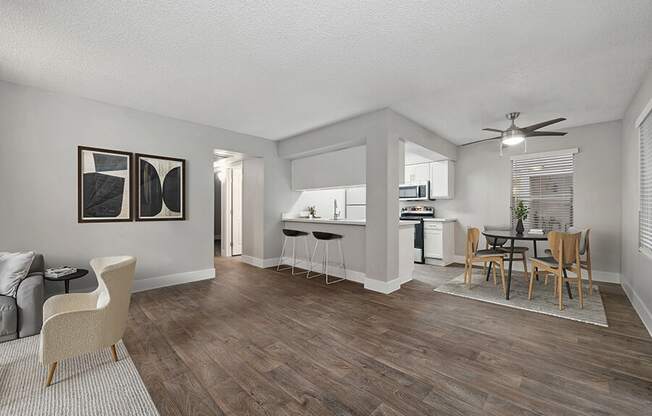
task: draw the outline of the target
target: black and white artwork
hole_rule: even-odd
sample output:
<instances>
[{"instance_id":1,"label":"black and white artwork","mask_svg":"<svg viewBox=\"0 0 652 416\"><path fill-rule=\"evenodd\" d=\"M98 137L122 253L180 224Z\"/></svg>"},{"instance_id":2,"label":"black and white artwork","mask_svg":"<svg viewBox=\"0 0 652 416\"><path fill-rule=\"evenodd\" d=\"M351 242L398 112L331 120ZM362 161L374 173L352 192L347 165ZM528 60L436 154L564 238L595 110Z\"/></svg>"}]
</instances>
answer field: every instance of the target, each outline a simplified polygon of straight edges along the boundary
<instances>
[{"instance_id":1,"label":"black and white artwork","mask_svg":"<svg viewBox=\"0 0 652 416\"><path fill-rule=\"evenodd\" d=\"M185 220L185 160L173 158L141 154L136 154L137 184L137 199L136 220Z\"/></svg>"},{"instance_id":2,"label":"black and white artwork","mask_svg":"<svg viewBox=\"0 0 652 416\"><path fill-rule=\"evenodd\" d=\"M131 201L132 153L111 150L79 146L78 151L78 222L98 222L131 221L132 217Z\"/></svg>"}]
</instances>

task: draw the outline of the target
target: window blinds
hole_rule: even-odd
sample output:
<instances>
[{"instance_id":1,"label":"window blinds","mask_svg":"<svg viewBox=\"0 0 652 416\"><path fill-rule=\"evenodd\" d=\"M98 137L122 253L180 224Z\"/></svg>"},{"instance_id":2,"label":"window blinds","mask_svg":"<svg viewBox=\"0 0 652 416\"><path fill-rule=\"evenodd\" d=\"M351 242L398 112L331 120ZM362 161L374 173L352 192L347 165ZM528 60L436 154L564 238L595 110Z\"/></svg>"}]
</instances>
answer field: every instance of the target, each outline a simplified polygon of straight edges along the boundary
<instances>
[{"instance_id":1,"label":"window blinds","mask_svg":"<svg viewBox=\"0 0 652 416\"><path fill-rule=\"evenodd\" d=\"M641 249L652 252L652 111L646 117L640 125L640 200L639 223L639 245Z\"/></svg>"},{"instance_id":2,"label":"window blinds","mask_svg":"<svg viewBox=\"0 0 652 416\"><path fill-rule=\"evenodd\" d=\"M518 220L514 214L514 206L521 200L529 210L527 219L523 221L526 229L542 229L546 232L553 230L565 231L573 225L573 191L574 153L569 152L521 158L512 160L512 195L511 199L512 215L512 226L515 227Z\"/></svg>"}]
</instances>

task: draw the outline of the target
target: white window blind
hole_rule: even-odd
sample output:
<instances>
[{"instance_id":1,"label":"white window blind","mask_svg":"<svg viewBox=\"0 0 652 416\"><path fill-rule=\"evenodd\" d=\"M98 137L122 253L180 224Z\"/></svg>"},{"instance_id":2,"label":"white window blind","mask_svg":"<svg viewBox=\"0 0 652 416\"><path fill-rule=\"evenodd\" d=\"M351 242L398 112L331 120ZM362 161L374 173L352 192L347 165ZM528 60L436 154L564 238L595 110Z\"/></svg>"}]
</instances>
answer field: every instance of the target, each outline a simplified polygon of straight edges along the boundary
<instances>
[{"instance_id":1,"label":"white window blind","mask_svg":"<svg viewBox=\"0 0 652 416\"><path fill-rule=\"evenodd\" d=\"M526 229L542 229L547 232L553 230L565 231L573 225L573 194L574 152L567 153L543 154L539 156L534 155L530 158L520 158L512 160L512 193L511 202L512 212L511 216L512 226L516 227L517 219L514 214L514 207L521 200L529 210L527 219L523 221Z\"/></svg>"},{"instance_id":2,"label":"white window blind","mask_svg":"<svg viewBox=\"0 0 652 416\"><path fill-rule=\"evenodd\" d=\"M652 112L645 117L639 128L640 134L640 200L639 223L639 245L642 250L646 250L648 253L652 253Z\"/></svg>"}]
</instances>

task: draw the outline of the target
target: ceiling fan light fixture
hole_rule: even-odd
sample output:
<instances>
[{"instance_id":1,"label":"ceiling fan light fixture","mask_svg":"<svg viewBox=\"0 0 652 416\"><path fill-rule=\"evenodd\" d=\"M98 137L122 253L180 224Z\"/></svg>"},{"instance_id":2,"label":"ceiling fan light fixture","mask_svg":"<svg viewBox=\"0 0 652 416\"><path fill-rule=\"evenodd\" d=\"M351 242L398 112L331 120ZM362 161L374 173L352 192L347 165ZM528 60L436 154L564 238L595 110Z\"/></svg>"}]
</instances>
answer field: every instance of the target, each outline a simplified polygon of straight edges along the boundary
<instances>
[{"instance_id":1,"label":"ceiling fan light fixture","mask_svg":"<svg viewBox=\"0 0 652 416\"><path fill-rule=\"evenodd\" d=\"M503 144L508 146L512 146L517 145L523 142L525 139L524 135L519 133L514 133L516 134L507 135L503 136L502 141Z\"/></svg>"}]
</instances>

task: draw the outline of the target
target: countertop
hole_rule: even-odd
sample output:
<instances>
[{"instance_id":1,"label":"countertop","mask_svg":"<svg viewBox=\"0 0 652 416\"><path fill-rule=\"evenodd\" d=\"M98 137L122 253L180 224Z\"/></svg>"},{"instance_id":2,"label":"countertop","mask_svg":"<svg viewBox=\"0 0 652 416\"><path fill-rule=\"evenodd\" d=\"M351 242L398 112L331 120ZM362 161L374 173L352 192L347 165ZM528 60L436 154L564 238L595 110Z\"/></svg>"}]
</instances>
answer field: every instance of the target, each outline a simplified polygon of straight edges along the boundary
<instances>
[{"instance_id":1,"label":"countertop","mask_svg":"<svg viewBox=\"0 0 652 416\"><path fill-rule=\"evenodd\" d=\"M454 222L457 220L454 218L423 218L424 222L441 222L445 223L446 222Z\"/></svg>"},{"instance_id":2,"label":"countertop","mask_svg":"<svg viewBox=\"0 0 652 416\"><path fill-rule=\"evenodd\" d=\"M366 220L337 219L339 220L320 218L282 218L282 221L287 222L296 222L309 223L326 224L341 225L345 225L366 226ZM399 223L400 226L405 226L414 225L418 224L418 221L400 220Z\"/></svg>"}]
</instances>

